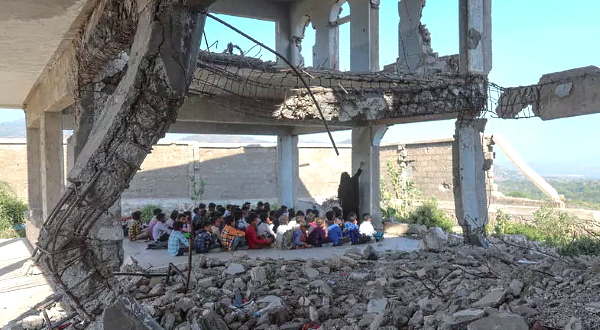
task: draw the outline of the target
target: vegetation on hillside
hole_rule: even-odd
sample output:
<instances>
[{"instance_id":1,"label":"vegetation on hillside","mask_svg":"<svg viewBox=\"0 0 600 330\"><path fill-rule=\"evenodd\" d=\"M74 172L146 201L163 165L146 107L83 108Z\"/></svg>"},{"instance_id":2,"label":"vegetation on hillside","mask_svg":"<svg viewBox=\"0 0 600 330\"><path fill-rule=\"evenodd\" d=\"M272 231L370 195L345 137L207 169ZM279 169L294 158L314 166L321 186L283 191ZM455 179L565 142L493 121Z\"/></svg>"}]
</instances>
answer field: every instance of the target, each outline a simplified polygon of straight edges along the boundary
<instances>
[{"instance_id":1,"label":"vegetation on hillside","mask_svg":"<svg viewBox=\"0 0 600 330\"><path fill-rule=\"evenodd\" d=\"M559 254L567 256L582 255L600 255L600 233L596 233L588 229L581 229L585 227L580 220L564 211L550 207L542 207L534 213L534 220L530 222L517 221L511 219L511 215L500 210L497 211L496 217L489 222L486 230L488 235L500 237L504 235L522 235L531 240L541 242L549 246L556 247Z\"/></svg>"},{"instance_id":2,"label":"vegetation on hillside","mask_svg":"<svg viewBox=\"0 0 600 330\"><path fill-rule=\"evenodd\" d=\"M581 208L600 210L600 180L584 179L578 179L562 177L563 178L547 178L546 180L557 190L559 194L564 195L568 207ZM533 199L540 200L546 200L547 196L528 180L518 180L511 179L507 180L498 181L499 190L507 196Z\"/></svg>"},{"instance_id":3,"label":"vegetation on hillside","mask_svg":"<svg viewBox=\"0 0 600 330\"><path fill-rule=\"evenodd\" d=\"M5 238L24 237L25 235L24 225L25 219L25 212L27 209L27 205L25 202L18 198L13 188L6 182L0 180L0 239Z\"/></svg>"}]
</instances>

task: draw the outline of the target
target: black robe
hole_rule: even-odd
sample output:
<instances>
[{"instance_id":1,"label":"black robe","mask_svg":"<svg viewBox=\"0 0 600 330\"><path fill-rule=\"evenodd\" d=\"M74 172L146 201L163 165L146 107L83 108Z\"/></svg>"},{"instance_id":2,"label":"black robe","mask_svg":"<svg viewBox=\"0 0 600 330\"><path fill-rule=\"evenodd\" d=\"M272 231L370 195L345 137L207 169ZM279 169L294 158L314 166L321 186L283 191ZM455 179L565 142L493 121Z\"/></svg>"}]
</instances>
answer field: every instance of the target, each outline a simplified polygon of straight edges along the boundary
<instances>
[{"instance_id":1,"label":"black robe","mask_svg":"<svg viewBox=\"0 0 600 330\"><path fill-rule=\"evenodd\" d=\"M344 220L347 220L347 217L350 212L354 212L359 218L359 178L363 170L359 169L351 178L347 172L342 173L340 184L338 188L338 196L343 210L343 214Z\"/></svg>"}]
</instances>

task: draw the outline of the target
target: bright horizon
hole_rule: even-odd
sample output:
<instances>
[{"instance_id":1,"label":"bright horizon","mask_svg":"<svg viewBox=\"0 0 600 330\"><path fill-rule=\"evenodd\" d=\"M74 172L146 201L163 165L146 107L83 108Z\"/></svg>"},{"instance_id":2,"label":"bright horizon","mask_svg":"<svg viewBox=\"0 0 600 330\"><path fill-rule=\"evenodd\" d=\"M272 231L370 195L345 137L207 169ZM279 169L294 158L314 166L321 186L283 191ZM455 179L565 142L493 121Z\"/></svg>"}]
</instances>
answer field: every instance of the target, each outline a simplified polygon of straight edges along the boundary
<instances>
[{"instance_id":1,"label":"bright horizon","mask_svg":"<svg viewBox=\"0 0 600 330\"><path fill-rule=\"evenodd\" d=\"M600 11L600 2L589 0L571 4L556 0L540 1L494 0L492 4L493 48L493 68L489 80L504 87L535 84L543 74L591 65L600 66L600 44L598 40L600 25L596 16ZM600 114L590 115L542 122L539 118L513 120L489 119L485 133L499 133L505 136L525 161L531 163L532 167L549 166L577 171L583 163L593 167L600 162L600 137L597 131L600 126ZM458 1L429 0L424 10L422 21L431 33L433 50L441 55L458 54ZM390 127L382 142L400 142L452 137L454 133L454 120L398 125ZM395 62L398 55L398 21L397 0L382 0L380 8L380 67ZM221 15L222 18L252 35L269 46L275 47L275 26L273 22L262 21ZM222 51L229 40L246 51L253 46L250 42L212 20L207 18L206 33L209 44L218 40L217 51ZM343 70L349 66L349 24L340 27L340 65ZM309 26L303 44L303 55L310 66L311 48L314 43L314 30ZM0 123L25 117L22 111L0 110ZM334 133L335 141L340 142L350 138L350 131ZM327 142L326 134L303 135L302 138ZM261 52L262 59L273 59L273 55ZM498 160L501 164L506 161L498 150ZM347 14L349 6L345 5L343 15ZM262 135L261 139L275 140ZM249 55L255 56L256 47ZM179 137L169 134L171 138Z\"/></svg>"}]
</instances>

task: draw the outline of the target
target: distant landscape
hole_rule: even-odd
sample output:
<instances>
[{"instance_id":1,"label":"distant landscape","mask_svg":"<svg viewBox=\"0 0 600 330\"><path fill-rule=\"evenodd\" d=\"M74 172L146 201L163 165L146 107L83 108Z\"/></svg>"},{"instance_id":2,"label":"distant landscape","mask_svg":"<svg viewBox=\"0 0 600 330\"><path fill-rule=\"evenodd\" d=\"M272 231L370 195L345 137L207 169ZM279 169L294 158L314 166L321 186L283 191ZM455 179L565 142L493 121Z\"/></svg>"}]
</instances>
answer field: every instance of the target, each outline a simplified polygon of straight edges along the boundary
<instances>
[{"instance_id":1,"label":"distant landscape","mask_svg":"<svg viewBox=\"0 0 600 330\"><path fill-rule=\"evenodd\" d=\"M559 194L564 196L568 207L600 210L600 179L588 178L584 176L549 176L544 177L549 184L556 189ZM498 185L499 190L506 196L542 200L548 199L546 195L542 192L519 172L515 170L511 170L501 166L494 165L494 180Z\"/></svg>"}]
</instances>

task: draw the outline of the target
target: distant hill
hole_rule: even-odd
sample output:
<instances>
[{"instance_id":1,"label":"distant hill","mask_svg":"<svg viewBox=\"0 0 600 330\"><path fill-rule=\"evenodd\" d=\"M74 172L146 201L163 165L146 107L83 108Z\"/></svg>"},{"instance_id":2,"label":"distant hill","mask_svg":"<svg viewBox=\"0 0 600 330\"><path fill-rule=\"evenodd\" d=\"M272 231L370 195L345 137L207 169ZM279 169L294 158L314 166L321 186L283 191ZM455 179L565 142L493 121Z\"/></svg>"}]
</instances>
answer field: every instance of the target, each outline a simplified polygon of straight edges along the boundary
<instances>
[{"instance_id":1,"label":"distant hill","mask_svg":"<svg viewBox=\"0 0 600 330\"><path fill-rule=\"evenodd\" d=\"M26 129L25 118L16 120L0 123L0 138L26 138Z\"/></svg>"},{"instance_id":2,"label":"distant hill","mask_svg":"<svg viewBox=\"0 0 600 330\"><path fill-rule=\"evenodd\" d=\"M526 180L525 176L519 171L515 169L510 169L505 166L494 163L493 171L494 177L494 181L497 182L507 181L514 180L516 181L521 180Z\"/></svg>"}]
</instances>

